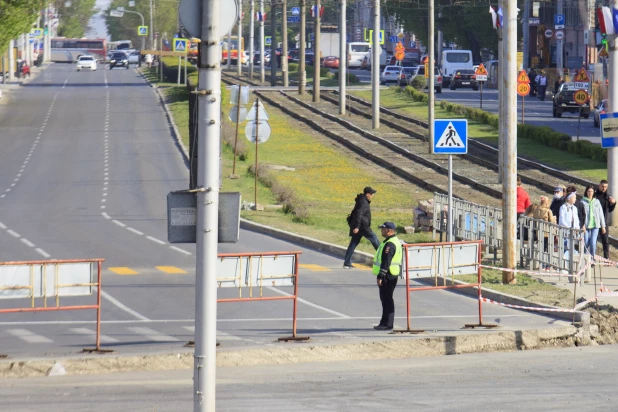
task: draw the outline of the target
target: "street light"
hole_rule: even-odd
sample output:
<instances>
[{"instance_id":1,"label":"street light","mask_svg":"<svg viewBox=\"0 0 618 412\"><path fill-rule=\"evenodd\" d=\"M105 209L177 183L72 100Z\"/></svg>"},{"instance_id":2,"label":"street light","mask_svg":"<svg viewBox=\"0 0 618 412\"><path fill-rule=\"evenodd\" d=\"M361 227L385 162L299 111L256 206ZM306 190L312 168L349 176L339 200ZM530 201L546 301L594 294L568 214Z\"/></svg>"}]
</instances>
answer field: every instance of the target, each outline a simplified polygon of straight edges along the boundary
<instances>
[{"instance_id":1,"label":"street light","mask_svg":"<svg viewBox=\"0 0 618 412\"><path fill-rule=\"evenodd\" d=\"M130 13L139 15L141 19L142 26L145 26L144 16L140 13L136 11L133 11L127 10L122 7L118 7L115 11L117 12L124 13ZM145 50L145 37L140 35L141 39L141 50ZM110 11L110 16L117 17L122 17L122 15L118 13L111 13L115 10ZM152 27L148 27L149 33ZM141 63L141 58L140 61Z\"/></svg>"}]
</instances>

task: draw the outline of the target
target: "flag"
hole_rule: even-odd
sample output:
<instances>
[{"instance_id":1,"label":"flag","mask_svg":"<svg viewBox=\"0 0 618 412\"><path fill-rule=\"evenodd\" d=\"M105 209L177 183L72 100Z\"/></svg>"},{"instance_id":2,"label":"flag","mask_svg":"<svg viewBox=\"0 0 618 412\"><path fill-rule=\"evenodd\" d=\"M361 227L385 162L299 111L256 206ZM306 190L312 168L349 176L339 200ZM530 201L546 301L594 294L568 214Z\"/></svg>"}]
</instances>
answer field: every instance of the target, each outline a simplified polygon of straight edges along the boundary
<instances>
[{"instance_id":1,"label":"flag","mask_svg":"<svg viewBox=\"0 0 618 412\"><path fill-rule=\"evenodd\" d=\"M500 27L503 27L503 12L501 7L500 7L497 12L497 14L499 17L497 25Z\"/></svg>"},{"instance_id":2,"label":"flag","mask_svg":"<svg viewBox=\"0 0 618 412\"><path fill-rule=\"evenodd\" d=\"M605 23L603 17L603 12L601 8L597 8L596 10L597 16L599 22L599 26L601 33L602 34L606 34L606 30Z\"/></svg>"},{"instance_id":3,"label":"flag","mask_svg":"<svg viewBox=\"0 0 618 412\"><path fill-rule=\"evenodd\" d=\"M254 18L258 21L266 21L266 13L258 12L256 12L256 17Z\"/></svg>"},{"instance_id":4,"label":"flag","mask_svg":"<svg viewBox=\"0 0 618 412\"><path fill-rule=\"evenodd\" d=\"M310 13L311 11L311 17L315 17L314 18L317 16L317 12L318 8L317 5L312 5L311 8ZM320 9L319 16L322 17L324 12L324 6L321 6Z\"/></svg>"},{"instance_id":5,"label":"flag","mask_svg":"<svg viewBox=\"0 0 618 412\"><path fill-rule=\"evenodd\" d=\"M492 20L492 27L495 29L497 29L497 15L495 9L491 6L489 6L489 13L491 14Z\"/></svg>"},{"instance_id":6,"label":"flag","mask_svg":"<svg viewBox=\"0 0 618 412\"><path fill-rule=\"evenodd\" d=\"M615 29L613 20L612 11L609 7L603 6L602 9L603 18L606 30L606 34L613 34L615 33Z\"/></svg>"},{"instance_id":7,"label":"flag","mask_svg":"<svg viewBox=\"0 0 618 412\"><path fill-rule=\"evenodd\" d=\"M614 28L614 32L616 31L616 27L618 27L618 9L614 8L612 8L612 23Z\"/></svg>"}]
</instances>

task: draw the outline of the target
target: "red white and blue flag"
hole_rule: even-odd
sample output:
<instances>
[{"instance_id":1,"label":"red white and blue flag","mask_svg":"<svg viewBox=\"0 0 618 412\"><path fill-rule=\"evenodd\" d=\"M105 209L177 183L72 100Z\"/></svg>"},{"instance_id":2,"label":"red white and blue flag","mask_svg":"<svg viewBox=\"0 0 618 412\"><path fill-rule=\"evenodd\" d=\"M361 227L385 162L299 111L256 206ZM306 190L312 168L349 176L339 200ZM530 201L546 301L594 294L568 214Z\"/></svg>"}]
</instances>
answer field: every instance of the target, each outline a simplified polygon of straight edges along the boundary
<instances>
[{"instance_id":1,"label":"red white and blue flag","mask_svg":"<svg viewBox=\"0 0 618 412\"><path fill-rule=\"evenodd\" d=\"M314 19L317 15L318 6L317 5L313 5L311 8L311 17L314 17ZM322 6L320 7L319 16L321 17L323 16L324 10L324 6Z\"/></svg>"},{"instance_id":2,"label":"red white and blue flag","mask_svg":"<svg viewBox=\"0 0 618 412\"><path fill-rule=\"evenodd\" d=\"M256 17L254 18L258 21L266 22L266 15L267 13L263 12L265 13L260 12L256 12Z\"/></svg>"}]
</instances>

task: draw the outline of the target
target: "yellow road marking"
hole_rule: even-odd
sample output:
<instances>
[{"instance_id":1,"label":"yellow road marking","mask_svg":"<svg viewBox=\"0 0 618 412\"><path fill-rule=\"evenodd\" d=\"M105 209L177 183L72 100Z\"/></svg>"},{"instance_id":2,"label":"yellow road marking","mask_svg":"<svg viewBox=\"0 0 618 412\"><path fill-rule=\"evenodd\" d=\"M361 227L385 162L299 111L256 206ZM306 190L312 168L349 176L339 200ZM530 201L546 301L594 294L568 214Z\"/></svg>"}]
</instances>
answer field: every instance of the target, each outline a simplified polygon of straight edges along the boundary
<instances>
[{"instance_id":1,"label":"yellow road marking","mask_svg":"<svg viewBox=\"0 0 618 412\"><path fill-rule=\"evenodd\" d=\"M314 271L330 271L330 269L326 268L326 267L315 264L299 264L299 267L303 269L306 269Z\"/></svg>"},{"instance_id":2,"label":"yellow road marking","mask_svg":"<svg viewBox=\"0 0 618 412\"><path fill-rule=\"evenodd\" d=\"M156 266L156 269L168 274L184 274L188 273L186 271L176 267L172 266Z\"/></svg>"},{"instance_id":3,"label":"yellow road marking","mask_svg":"<svg viewBox=\"0 0 618 412\"><path fill-rule=\"evenodd\" d=\"M139 274L135 271L127 267L112 267L108 268L110 271L119 275L135 275Z\"/></svg>"},{"instance_id":4,"label":"yellow road marking","mask_svg":"<svg viewBox=\"0 0 618 412\"><path fill-rule=\"evenodd\" d=\"M372 268L368 266L359 264L352 264L353 267L357 269L364 270L368 270L366 271L372 270Z\"/></svg>"}]
</instances>

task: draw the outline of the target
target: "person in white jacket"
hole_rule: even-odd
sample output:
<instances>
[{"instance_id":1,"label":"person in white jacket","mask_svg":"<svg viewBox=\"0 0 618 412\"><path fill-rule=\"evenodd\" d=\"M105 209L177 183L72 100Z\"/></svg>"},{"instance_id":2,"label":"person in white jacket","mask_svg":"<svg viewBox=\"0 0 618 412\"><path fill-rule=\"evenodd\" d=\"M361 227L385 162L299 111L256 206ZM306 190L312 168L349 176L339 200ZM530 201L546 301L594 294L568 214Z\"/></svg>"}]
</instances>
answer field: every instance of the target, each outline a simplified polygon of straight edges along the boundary
<instances>
[{"instance_id":1,"label":"person in white jacket","mask_svg":"<svg viewBox=\"0 0 618 412\"><path fill-rule=\"evenodd\" d=\"M582 204L584 205L585 217L585 222L582 222L585 230L585 245L586 249L594 259L596 252L597 239L599 231L604 234L606 230L606 224L602 207L600 201L595 197L595 189L592 185L588 185L585 190L582 200Z\"/></svg>"},{"instance_id":2,"label":"person in white jacket","mask_svg":"<svg viewBox=\"0 0 618 412\"><path fill-rule=\"evenodd\" d=\"M577 207L574 205L576 201L576 196L574 192L573 192L566 196L565 203L560 207L559 214L559 225L568 228L580 229L581 227L579 220ZM569 250L568 240L568 236L565 236L565 250Z\"/></svg>"}]
</instances>

